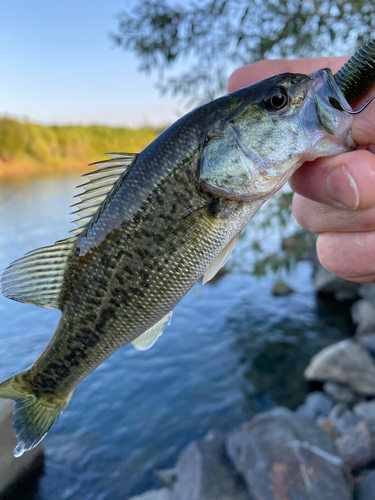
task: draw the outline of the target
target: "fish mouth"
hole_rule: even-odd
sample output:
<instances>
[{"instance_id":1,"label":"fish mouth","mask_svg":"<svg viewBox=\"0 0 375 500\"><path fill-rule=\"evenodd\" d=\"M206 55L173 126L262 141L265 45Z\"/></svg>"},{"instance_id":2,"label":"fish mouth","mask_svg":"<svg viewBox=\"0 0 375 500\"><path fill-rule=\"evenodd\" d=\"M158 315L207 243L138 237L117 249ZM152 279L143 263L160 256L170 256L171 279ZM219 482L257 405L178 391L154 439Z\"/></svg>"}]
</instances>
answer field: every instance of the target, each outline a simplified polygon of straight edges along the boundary
<instances>
[{"instance_id":1,"label":"fish mouth","mask_svg":"<svg viewBox=\"0 0 375 500\"><path fill-rule=\"evenodd\" d=\"M335 81L330 69L321 69L309 75L310 81L306 97L300 109L300 116L301 124L306 135L310 140L314 146L329 136L333 139L332 136L347 138L348 146L353 143L352 136L348 137L346 131L350 130L353 118L351 108Z\"/></svg>"}]
</instances>

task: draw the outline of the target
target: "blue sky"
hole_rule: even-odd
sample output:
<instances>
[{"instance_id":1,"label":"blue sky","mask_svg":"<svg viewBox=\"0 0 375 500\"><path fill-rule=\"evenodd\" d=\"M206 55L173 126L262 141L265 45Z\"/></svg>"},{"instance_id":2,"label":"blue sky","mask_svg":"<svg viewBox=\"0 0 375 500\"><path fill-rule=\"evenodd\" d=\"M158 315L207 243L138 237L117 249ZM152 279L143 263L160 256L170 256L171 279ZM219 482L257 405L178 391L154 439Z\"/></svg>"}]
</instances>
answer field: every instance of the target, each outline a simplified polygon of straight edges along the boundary
<instances>
[{"instance_id":1,"label":"blue sky","mask_svg":"<svg viewBox=\"0 0 375 500\"><path fill-rule=\"evenodd\" d=\"M0 58L1 66L0 91L0 113L45 124L57 123L86 124L92 123L138 127L144 125L155 125L171 123L181 114L180 102L166 96L162 97L154 87L156 75L148 76L136 70L140 63L132 54L114 46L108 34L117 30L116 15L132 3L125 0L1 0L0 5Z\"/></svg>"}]
</instances>

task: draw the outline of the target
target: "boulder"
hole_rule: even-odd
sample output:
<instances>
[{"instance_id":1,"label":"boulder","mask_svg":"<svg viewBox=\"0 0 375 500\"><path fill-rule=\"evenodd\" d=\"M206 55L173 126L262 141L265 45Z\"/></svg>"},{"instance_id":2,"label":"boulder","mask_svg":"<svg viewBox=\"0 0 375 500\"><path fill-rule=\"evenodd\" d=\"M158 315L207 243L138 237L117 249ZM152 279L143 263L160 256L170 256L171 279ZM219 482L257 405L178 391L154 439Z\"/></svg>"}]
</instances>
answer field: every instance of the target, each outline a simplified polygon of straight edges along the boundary
<instances>
[{"instance_id":1,"label":"boulder","mask_svg":"<svg viewBox=\"0 0 375 500\"><path fill-rule=\"evenodd\" d=\"M339 436L339 434L337 430L332 422L329 418L320 418L314 423L323 430L334 440L336 440Z\"/></svg>"},{"instance_id":2,"label":"boulder","mask_svg":"<svg viewBox=\"0 0 375 500\"><path fill-rule=\"evenodd\" d=\"M318 263L314 277L314 281L316 289L319 294L324 294L333 295L337 301L352 301L358 299L358 294L359 284L347 281L331 273Z\"/></svg>"},{"instance_id":3,"label":"boulder","mask_svg":"<svg viewBox=\"0 0 375 500\"><path fill-rule=\"evenodd\" d=\"M327 417L330 411L333 407L334 403L330 397L320 391L316 391L309 394L307 396L304 403L297 408L296 413L297 414L303 417L305 417L312 421L322 418Z\"/></svg>"},{"instance_id":4,"label":"boulder","mask_svg":"<svg viewBox=\"0 0 375 500\"><path fill-rule=\"evenodd\" d=\"M375 306L369 301L365 299L361 299L353 304L350 310L352 318L353 323L357 325L356 332L355 331L356 336L365 335L371 333L375 333Z\"/></svg>"},{"instance_id":5,"label":"boulder","mask_svg":"<svg viewBox=\"0 0 375 500\"><path fill-rule=\"evenodd\" d=\"M375 285L371 284L361 284L359 287L358 292L359 296L365 299L374 304L375 304Z\"/></svg>"},{"instance_id":6,"label":"boulder","mask_svg":"<svg viewBox=\"0 0 375 500\"><path fill-rule=\"evenodd\" d=\"M332 423L339 434L342 435L346 433L350 429L356 426L362 419L349 410L346 405L342 403L337 403L331 411L328 417Z\"/></svg>"},{"instance_id":7,"label":"boulder","mask_svg":"<svg viewBox=\"0 0 375 500\"><path fill-rule=\"evenodd\" d=\"M371 334L369 334L358 336L356 340L372 354L372 356L375 356L375 333Z\"/></svg>"},{"instance_id":8,"label":"boulder","mask_svg":"<svg viewBox=\"0 0 375 500\"><path fill-rule=\"evenodd\" d=\"M373 429L375 429L375 400L371 400L373 401L367 401L356 404L353 408L353 412L360 418L366 420Z\"/></svg>"},{"instance_id":9,"label":"boulder","mask_svg":"<svg viewBox=\"0 0 375 500\"><path fill-rule=\"evenodd\" d=\"M313 499L326 500L338 499L343 500L351 500L351 488L346 482L342 468L343 462L332 439L323 431L307 419L299 416L284 407L260 414L228 435L226 442L228 454L237 471L244 477L250 494L255 500L309 500Z\"/></svg>"},{"instance_id":10,"label":"boulder","mask_svg":"<svg viewBox=\"0 0 375 500\"><path fill-rule=\"evenodd\" d=\"M176 465L177 473L177 479L173 486L171 493L170 500L251 500L246 491L245 485L241 478L236 474L233 467L225 453L224 440L224 435L215 431L210 431L202 441L193 441L187 447L183 449L179 457Z\"/></svg>"},{"instance_id":11,"label":"boulder","mask_svg":"<svg viewBox=\"0 0 375 500\"><path fill-rule=\"evenodd\" d=\"M171 468L173 469L158 469L154 471L154 475L156 476L158 480L161 485L171 489L177 478L177 472L176 468Z\"/></svg>"},{"instance_id":12,"label":"boulder","mask_svg":"<svg viewBox=\"0 0 375 500\"><path fill-rule=\"evenodd\" d=\"M345 463L352 472L367 466L375 459L375 437L368 424L362 419L356 426L349 429L340 437L335 441L341 455Z\"/></svg>"},{"instance_id":13,"label":"boulder","mask_svg":"<svg viewBox=\"0 0 375 500\"><path fill-rule=\"evenodd\" d=\"M356 500L375 500L375 471L372 471L355 487L354 498Z\"/></svg>"},{"instance_id":14,"label":"boulder","mask_svg":"<svg viewBox=\"0 0 375 500\"><path fill-rule=\"evenodd\" d=\"M356 342L349 340L345 340L327 347L315 355L311 360L304 374L306 378L310 380L333 381L348 384L350 388L359 394L368 395L375 395L375 365L372 358L366 349Z\"/></svg>"},{"instance_id":15,"label":"boulder","mask_svg":"<svg viewBox=\"0 0 375 500\"><path fill-rule=\"evenodd\" d=\"M130 500L169 500L170 498L170 490L167 488L161 488L163 489L154 490L150 490L140 495L134 496L129 499Z\"/></svg>"},{"instance_id":16,"label":"boulder","mask_svg":"<svg viewBox=\"0 0 375 500\"><path fill-rule=\"evenodd\" d=\"M343 403L352 404L358 401L358 396L351 391L346 385L340 384L336 382L325 382L323 388L324 392L332 398L335 402L339 402Z\"/></svg>"}]
</instances>

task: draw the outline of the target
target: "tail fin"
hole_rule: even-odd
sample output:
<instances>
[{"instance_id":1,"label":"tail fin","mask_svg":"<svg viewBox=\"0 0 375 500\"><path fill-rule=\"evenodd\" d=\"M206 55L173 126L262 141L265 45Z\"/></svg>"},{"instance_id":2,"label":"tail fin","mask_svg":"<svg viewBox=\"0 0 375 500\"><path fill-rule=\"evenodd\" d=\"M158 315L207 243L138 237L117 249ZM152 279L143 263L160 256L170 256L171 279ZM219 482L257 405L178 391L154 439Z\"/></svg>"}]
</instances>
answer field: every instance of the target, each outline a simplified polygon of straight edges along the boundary
<instances>
[{"instance_id":1,"label":"tail fin","mask_svg":"<svg viewBox=\"0 0 375 500\"><path fill-rule=\"evenodd\" d=\"M47 393L47 394L36 395L30 383L25 379L25 371L6 380L0 384L0 399L11 399L15 401L13 416L13 429L18 440L18 444L14 451L14 456L19 457L26 451L33 449L45 436L55 421L65 408L69 402L72 392L63 395Z\"/></svg>"}]
</instances>

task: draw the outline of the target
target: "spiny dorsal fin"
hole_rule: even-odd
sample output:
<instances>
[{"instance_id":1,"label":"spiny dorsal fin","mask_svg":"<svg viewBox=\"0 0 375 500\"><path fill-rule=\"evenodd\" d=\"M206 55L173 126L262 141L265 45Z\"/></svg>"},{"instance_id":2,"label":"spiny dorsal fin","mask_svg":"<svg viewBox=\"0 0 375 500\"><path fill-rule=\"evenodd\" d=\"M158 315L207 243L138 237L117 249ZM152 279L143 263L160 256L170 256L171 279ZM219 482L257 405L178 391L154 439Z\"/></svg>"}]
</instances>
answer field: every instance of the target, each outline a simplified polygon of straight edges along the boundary
<instances>
[{"instance_id":1,"label":"spiny dorsal fin","mask_svg":"<svg viewBox=\"0 0 375 500\"><path fill-rule=\"evenodd\" d=\"M146 350L152 347L156 341L162 334L167 323L169 326L172 316L172 311L171 311L157 323L133 341L132 343L135 348L139 350Z\"/></svg>"},{"instance_id":2,"label":"spiny dorsal fin","mask_svg":"<svg viewBox=\"0 0 375 500\"><path fill-rule=\"evenodd\" d=\"M213 278L217 273L226 263L233 250L238 239L239 235L236 235L223 249L210 265L203 276L202 284L204 284Z\"/></svg>"},{"instance_id":3,"label":"spiny dorsal fin","mask_svg":"<svg viewBox=\"0 0 375 500\"><path fill-rule=\"evenodd\" d=\"M87 182L77 187L83 187L85 191L77 196L82 200L74 205L77 209L73 214L79 218L73 221L79 227L71 231L77 236L80 236L101 210L103 205L109 193L114 187L117 182L135 160L138 154L124 153L107 153L112 157L109 159L90 164L96 167L97 170L83 175L90 178Z\"/></svg>"},{"instance_id":4,"label":"spiny dorsal fin","mask_svg":"<svg viewBox=\"0 0 375 500\"><path fill-rule=\"evenodd\" d=\"M65 240L59 241L54 245L37 249L28 253L23 257L13 262L3 273L1 277L1 285L4 296L17 301L36 305L48 308L60 308L62 291L66 272L71 264L71 260L74 254L74 248L77 238L73 237Z\"/></svg>"}]
</instances>

